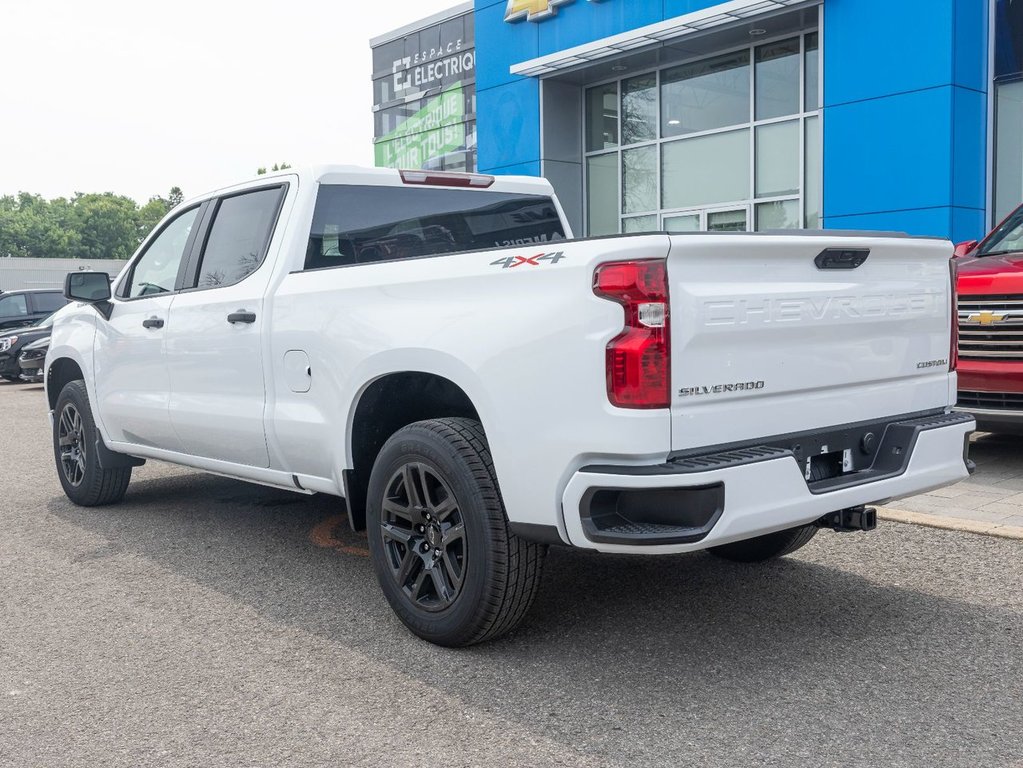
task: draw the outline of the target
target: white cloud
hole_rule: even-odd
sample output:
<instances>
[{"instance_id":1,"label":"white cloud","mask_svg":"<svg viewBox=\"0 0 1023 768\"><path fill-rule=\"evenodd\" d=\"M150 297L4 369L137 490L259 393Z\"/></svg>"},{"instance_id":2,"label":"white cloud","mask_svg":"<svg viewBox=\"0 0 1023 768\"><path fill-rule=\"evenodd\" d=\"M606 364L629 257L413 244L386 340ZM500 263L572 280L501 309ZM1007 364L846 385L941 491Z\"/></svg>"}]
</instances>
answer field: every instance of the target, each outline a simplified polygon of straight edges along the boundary
<instances>
[{"instance_id":1,"label":"white cloud","mask_svg":"<svg viewBox=\"0 0 1023 768\"><path fill-rule=\"evenodd\" d=\"M190 196L253 175L257 167L282 161L372 164L372 103L370 38L457 4L458 0L336 0L177 0L171 4L117 0L0 0L0 195L25 190L51 197L108 190L143 201L177 184Z\"/></svg>"}]
</instances>

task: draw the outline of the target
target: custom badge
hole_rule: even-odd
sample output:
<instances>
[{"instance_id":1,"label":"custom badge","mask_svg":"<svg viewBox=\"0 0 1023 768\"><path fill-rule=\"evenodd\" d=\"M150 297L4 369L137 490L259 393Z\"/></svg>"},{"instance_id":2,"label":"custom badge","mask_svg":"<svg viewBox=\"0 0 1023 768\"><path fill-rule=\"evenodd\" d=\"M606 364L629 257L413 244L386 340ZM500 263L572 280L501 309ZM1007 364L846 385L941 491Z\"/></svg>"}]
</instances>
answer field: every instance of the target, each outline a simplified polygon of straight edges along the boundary
<instances>
[{"instance_id":1,"label":"custom badge","mask_svg":"<svg viewBox=\"0 0 1023 768\"><path fill-rule=\"evenodd\" d=\"M573 2L573 0L508 0L505 17L505 22L515 22L525 19L536 22L550 17L556 14L557 6ZM590 0L590 2L598 2L601 0Z\"/></svg>"}]
</instances>

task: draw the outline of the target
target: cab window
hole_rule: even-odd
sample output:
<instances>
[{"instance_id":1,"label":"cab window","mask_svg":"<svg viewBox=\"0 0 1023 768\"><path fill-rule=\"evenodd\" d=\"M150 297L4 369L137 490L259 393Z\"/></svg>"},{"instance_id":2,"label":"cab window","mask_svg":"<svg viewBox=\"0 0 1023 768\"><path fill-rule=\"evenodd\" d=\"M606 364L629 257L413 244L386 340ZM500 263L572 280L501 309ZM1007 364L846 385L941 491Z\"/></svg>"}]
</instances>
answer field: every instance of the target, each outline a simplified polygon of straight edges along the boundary
<instances>
[{"instance_id":1,"label":"cab window","mask_svg":"<svg viewBox=\"0 0 1023 768\"><path fill-rule=\"evenodd\" d=\"M239 282L257 269L263 261L276 222L284 187L279 186L238 194L222 199L219 203L207 236L197 274L189 288L208 288L232 285Z\"/></svg>"},{"instance_id":2,"label":"cab window","mask_svg":"<svg viewBox=\"0 0 1023 768\"><path fill-rule=\"evenodd\" d=\"M125 294L128 299L174 292L181 262L200 208L196 207L182 213L163 228L134 265Z\"/></svg>"}]
</instances>

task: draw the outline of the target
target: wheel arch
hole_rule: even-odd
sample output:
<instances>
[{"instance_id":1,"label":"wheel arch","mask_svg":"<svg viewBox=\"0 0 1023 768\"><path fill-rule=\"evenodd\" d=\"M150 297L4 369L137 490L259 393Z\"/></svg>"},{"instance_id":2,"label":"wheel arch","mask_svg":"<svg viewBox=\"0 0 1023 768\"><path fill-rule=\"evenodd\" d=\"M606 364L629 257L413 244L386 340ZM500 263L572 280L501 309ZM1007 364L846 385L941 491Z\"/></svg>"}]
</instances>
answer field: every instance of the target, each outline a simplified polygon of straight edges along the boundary
<instances>
[{"instance_id":1,"label":"wheel arch","mask_svg":"<svg viewBox=\"0 0 1023 768\"><path fill-rule=\"evenodd\" d=\"M55 409L58 397L65 385L74 380L81 380L87 383L82 366L74 359L67 356L61 356L47 364L45 380L45 386L48 403L51 411Z\"/></svg>"},{"instance_id":2,"label":"wheel arch","mask_svg":"<svg viewBox=\"0 0 1023 768\"><path fill-rule=\"evenodd\" d=\"M356 398L349 421L347 454L349 467L343 471L344 491L350 523L356 531L365 527L365 507L369 476L376 458L387 439L404 426L422 420L446 417L466 417L482 422L479 408L463 387L449 378L434 372L415 370L405 370L382 374L368 383Z\"/></svg>"}]
</instances>

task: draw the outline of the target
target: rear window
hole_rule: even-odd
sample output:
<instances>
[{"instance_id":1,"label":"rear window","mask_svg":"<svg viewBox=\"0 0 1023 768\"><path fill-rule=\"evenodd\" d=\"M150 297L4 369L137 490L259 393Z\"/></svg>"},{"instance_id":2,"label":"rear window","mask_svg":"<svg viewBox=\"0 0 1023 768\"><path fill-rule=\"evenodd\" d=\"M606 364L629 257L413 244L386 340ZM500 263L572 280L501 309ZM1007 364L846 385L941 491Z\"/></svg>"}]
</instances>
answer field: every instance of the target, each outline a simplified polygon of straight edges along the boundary
<instances>
[{"instance_id":1,"label":"rear window","mask_svg":"<svg viewBox=\"0 0 1023 768\"><path fill-rule=\"evenodd\" d=\"M472 190L375 186L322 185L319 189L305 264L306 269L348 265L564 240L566 235L551 197Z\"/></svg>"}]
</instances>

